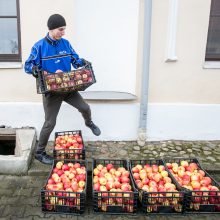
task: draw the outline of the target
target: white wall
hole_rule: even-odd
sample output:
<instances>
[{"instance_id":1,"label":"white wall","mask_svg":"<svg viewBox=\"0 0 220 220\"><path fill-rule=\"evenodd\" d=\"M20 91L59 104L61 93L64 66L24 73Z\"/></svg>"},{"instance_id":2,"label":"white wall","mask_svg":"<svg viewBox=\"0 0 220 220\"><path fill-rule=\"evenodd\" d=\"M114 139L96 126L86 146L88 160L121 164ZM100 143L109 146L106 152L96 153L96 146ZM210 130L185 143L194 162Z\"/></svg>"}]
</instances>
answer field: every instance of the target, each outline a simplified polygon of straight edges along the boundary
<instances>
[{"instance_id":1,"label":"white wall","mask_svg":"<svg viewBox=\"0 0 220 220\"><path fill-rule=\"evenodd\" d=\"M148 141L154 141L174 139L179 140L220 140L220 118L219 120L220 105L207 105L185 104L177 104L169 103L165 104L155 103L149 105L147 117L147 137ZM94 136L90 130L84 124L81 114L67 104L62 105L61 110L57 119L57 124L51 135L50 140L54 140L54 132L58 131L81 130L85 141L93 141L97 140L110 141L118 141L122 140L126 141L137 140L137 135L139 119L139 104L125 104L110 103L106 104L91 104L92 113L94 122L101 128L102 134L98 137ZM14 103L0 103L0 122L5 125L14 127L33 126L37 129L38 139L44 116L42 104L38 103L24 102Z\"/></svg>"},{"instance_id":2,"label":"white wall","mask_svg":"<svg viewBox=\"0 0 220 220\"><path fill-rule=\"evenodd\" d=\"M137 53L138 36L139 0L75 0L73 15L74 30L73 37L73 41L75 46L82 56L86 58L92 62L94 66L94 70L98 81L96 85L92 86L89 90L97 91L114 91L129 92L135 94Z\"/></svg>"},{"instance_id":3,"label":"white wall","mask_svg":"<svg viewBox=\"0 0 220 220\"><path fill-rule=\"evenodd\" d=\"M220 69L204 69L206 44L209 24L210 0L202 1L182 0L178 0L176 38L175 48L176 48L177 61L173 62L166 62L167 43L167 39L169 27L169 6L174 1L164 0L153 0L152 29L151 52L150 77L149 80L149 101L152 103L182 103L211 104L220 104L220 89L219 85L220 77Z\"/></svg>"},{"instance_id":4,"label":"white wall","mask_svg":"<svg viewBox=\"0 0 220 220\"><path fill-rule=\"evenodd\" d=\"M220 118L219 120L220 104L209 104L171 103L154 103L149 105L147 125L147 133L149 140L167 140L171 139L180 140L220 140Z\"/></svg>"},{"instance_id":5,"label":"white wall","mask_svg":"<svg viewBox=\"0 0 220 220\"><path fill-rule=\"evenodd\" d=\"M137 140L138 118L139 104L105 104L91 104L92 115L94 123L100 127L102 134L98 137L93 135L90 129L85 126L83 119L81 115L77 110L66 104L63 104L60 111L57 119L57 123L55 128L51 135L50 140L54 140L54 132L63 131L82 130L82 133L85 140L93 141L96 140ZM0 103L0 120L1 124L8 126L19 128L23 126L32 126L36 128L39 139L39 133L44 121L43 107L41 103L25 102L11 102L13 103L8 102L6 103Z\"/></svg>"}]
</instances>

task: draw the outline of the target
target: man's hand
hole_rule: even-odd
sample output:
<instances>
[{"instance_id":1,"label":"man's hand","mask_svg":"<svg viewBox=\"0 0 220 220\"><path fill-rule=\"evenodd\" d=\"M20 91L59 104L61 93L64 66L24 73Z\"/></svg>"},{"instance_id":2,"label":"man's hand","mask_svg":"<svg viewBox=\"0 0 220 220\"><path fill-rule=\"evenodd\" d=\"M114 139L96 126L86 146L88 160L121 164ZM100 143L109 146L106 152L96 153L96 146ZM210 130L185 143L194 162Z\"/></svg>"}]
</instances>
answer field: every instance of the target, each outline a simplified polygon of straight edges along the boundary
<instances>
[{"instance_id":1,"label":"man's hand","mask_svg":"<svg viewBox=\"0 0 220 220\"><path fill-rule=\"evenodd\" d=\"M84 66L91 64L90 62L82 58L83 63L83 67Z\"/></svg>"},{"instance_id":2,"label":"man's hand","mask_svg":"<svg viewBox=\"0 0 220 220\"><path fill-rule=\"evenodd\" d=\"M39 71L38 66L33 66L32 71L32 75L36 78L38 78L38 74L40 70Z\"/></svg>"}]
</instances>

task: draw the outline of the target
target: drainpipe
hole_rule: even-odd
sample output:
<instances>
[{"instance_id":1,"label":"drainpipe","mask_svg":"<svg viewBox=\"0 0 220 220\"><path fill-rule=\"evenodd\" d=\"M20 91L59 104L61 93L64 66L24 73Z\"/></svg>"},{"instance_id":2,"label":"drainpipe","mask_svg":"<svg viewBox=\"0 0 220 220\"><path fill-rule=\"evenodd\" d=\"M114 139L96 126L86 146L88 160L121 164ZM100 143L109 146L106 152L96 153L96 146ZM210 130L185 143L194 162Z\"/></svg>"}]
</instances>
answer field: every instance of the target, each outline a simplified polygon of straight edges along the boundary
<instances>
[{"instance_id":1,"label":"drainpipe","mask_svg":"<svg viewBox=\"0 0 220 220\"><path fill-rule=\"evenodd\" d=\"M146 130L147 124L147 120L148 100L148 94L149 74L150 56L150 52L151 32L151 28L152 8L152 0L144 0L144 21L143 50L142 75L141 79L142 79L141 89L140 110L139 126L138 133L138 139L137 141L140 146L144 146L147 137L146 132L147 134L147 128Z\"/></svg>"}]
</instances>

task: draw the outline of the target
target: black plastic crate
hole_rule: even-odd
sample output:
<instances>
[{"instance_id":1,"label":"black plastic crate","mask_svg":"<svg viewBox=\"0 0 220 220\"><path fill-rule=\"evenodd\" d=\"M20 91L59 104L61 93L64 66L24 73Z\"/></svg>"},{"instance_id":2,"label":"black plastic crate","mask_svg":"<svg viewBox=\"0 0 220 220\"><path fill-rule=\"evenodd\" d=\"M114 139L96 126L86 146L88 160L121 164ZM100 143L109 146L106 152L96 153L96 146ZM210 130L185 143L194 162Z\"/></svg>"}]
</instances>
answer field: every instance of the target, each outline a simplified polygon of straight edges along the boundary
<instances>
[{"instance_id":1,"label":"black plastic crate","mask_svg":"<svg viewBox=\"0 0 220 220\"><path fill-rule=\"evenodd\" d=\"M152 160L129 160L129 168L136 188L139 192L139 198L141 205L142 212L146 214L167 214L165 213L174 214L180 214L184 213L185 209L185 193L175 182L173 178L166 169L163 161L159 159ZM158 183L162 180L161 184L166 180L160 177L156 180L151 173L152 172L152 164L154 172L159 171L159 166L164 167L164 170L168 175L166 179L167 181L171 181L171 183L175 185L176 191L172 190L165 191L160 186L160 190L156 187L150 189L148 183L151 186L155 185L155 182ZM140 168L139 171L142 169L146 171L146 178L145 174L140 178L141 183L138 183L139 176L135 178L133 172L138 166ZM142 179L145 179L143 184ZM142 173L142 171L138 174ZM134 168L134 170L131 169Z\"/></svg>"},{"instance_id":2,"label":"black plastic crate","mask_svg":"<svg viewBox=\"0 0 220 220\"><path fill-rule=\"evenodd\" d=\"M37 84L36 83L37 89L37 93L41 93L56 92L62 92L79 91L83 91L93 84L96 83L96 79L94 73L91 63L87 62L85 63L87 63L84 67L68 72L50 73L46 71L41 71L38 73Z\"/></svg>"},{"instance_id":3,"label":"black plastic crate","mask_svg":"<svg viewBox=\"0 0 220 220\"><path fill-rule=\"evenodd\" d=\"M41 198L42 212L47 213L73 214L78 215L83 214L85 210L86 197L87 179L87 161L85 160L68 160L66 159L62 161L58 160L54 160L53 166L45 184L41 190ZM51 177L54 172L57 162L62 162L65 164L71 163L74 164L80 164L80 165L85 167L85 183L80 182L82 183L80 184L85 184L83 189L73 191L73 189L67 185L65 186L69 188L64 189L64 188L60 190L58 184L51 183L52 179ZM58 183L62 183L62 180L61 182ZM73 184L76 185L76 183Z\"/></svg>"},{"instance_id":4,"label":"black plastic crate","mask_svg":"<svg viewBox=\"0 0 220 220\"><path fill-rule=\"evenodd\" d=\"M56 159L80 159L84 160L85 158L85 147L82 135L82 132L79 130L76 130L72 131L65 131L55 132L55 136L53 152L53 157ZM74 139L73 143L71 146L71 140L68 141L68 138L72 137L70 136L74 136L76 135L80 137L79 139L80 141L76 143ZM63 137L64 139L63 144L61 141L60 145L62 148L60 149L56 147L57 138L60 138L58 137ZM80 143L81 147L79 148L77 148L77 144L79 146ZM67 147L67 144L70 144L70 147ZM74 147L74 142L76 146Z\"/></svg>"},{"instance_id":5,"label":"black plastic crate","mask_svg":"<svg viewBox=\"0 0 220 220\"><path fill-rule=\"evenodd\" d=\"M117 214L132 214L137 213L138 203L137 205L138 199L138 193L134 186L134 184L129 171L127 161L125 160L100 159L93 159L92 166L92 181L94 181L93 176L94 178L94 169L100 164L101 166L105 166L109 164L112 164L116 170L120 167L120 169L121 169L125 168L129 177L128 177L130 180L130 184L131 188L127 191L119 190L114 188L110 190L103 190L105 191L98 190L98 191L93 188L92 190L93 196L93 209L95 213Z\"/></svg>"},{"instance_id":6,"label":"black plastic crate","mask_svg":"<svg viewBox=\"0 0 220 220\"><path fill-rule=\"evenodd\" d=\"M183 187L180 181L171 171L169 171L172 176L176 179L176 183L184 190L186 191L186 213L210 213L219 214L220 212L220 186L218 182L209 174L207 172L205 169L203 169L198 159L196 158L169 158L171 159L166 159L163 161L168 165L165 165L169 167L170 165L167 164L177 163L179 165L181 165L181 161L185 161L189 164L191 163L195 163L197 168L197 172L196 170L195 173L201 172L210 182L212 186L216 187L219 189L217 191L212 189L205 190L205 188L202 188L202 190L192 189L187 188ZM199 181L200 187L202 183ZM187 168L188 171L191 168Z\"/></svg>"}]
</instances>

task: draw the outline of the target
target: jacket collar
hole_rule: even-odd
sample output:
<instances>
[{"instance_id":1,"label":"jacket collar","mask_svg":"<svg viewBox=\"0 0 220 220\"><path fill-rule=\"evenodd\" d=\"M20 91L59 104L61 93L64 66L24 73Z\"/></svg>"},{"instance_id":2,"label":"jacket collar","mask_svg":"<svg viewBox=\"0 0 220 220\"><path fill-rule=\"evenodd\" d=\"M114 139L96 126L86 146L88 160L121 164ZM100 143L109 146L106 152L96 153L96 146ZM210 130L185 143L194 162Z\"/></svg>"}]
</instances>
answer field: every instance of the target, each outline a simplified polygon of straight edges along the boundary
<instances>
[{"instance_id":1,"label":"jacket collar","mask_svg":"<svg viewBox=\"0 0 220 220\"><path fill-rule=\"evenodd\" d=\"M45 38L46 41L53 46L56 46L59 42L59 40L54 40L50 38L49 34L49 32Z\"/></svg>"}]
</instances>

